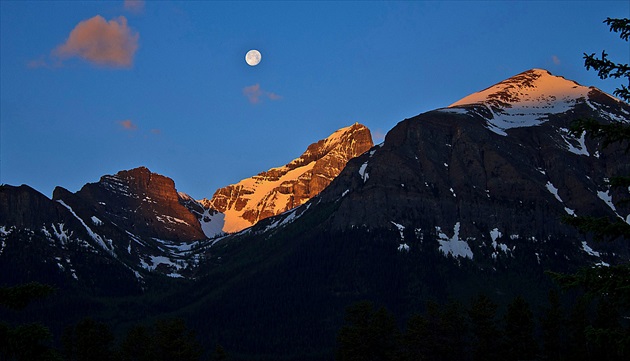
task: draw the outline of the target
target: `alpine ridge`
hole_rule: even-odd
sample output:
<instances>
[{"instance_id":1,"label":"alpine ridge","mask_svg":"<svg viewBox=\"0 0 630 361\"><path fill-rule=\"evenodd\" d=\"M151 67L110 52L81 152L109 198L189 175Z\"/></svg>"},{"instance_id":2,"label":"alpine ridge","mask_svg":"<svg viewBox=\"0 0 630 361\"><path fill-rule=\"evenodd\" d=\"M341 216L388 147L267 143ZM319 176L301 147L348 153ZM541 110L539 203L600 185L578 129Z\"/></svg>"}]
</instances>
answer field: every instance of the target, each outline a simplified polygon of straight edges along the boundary
<instances>
[{"instance_id":1,"label":"alpine ridge","mask_svg":"<svg viewBox=\"0 0 630 361\"><path fill-rule=\"evenodd\" d=\"M328 137L310 145L302 155L284 166L270 169L255 176L242 180L236 184L218 189L210 200L206 199L199 201L204 207L216 210L222 213L212 218L224 223L221 230L227 233L238 232L264 219L298 207L321 192L341 171L349 160L365 152L373 146L371 135L369 129L358 122L350 126L338 130Z\"/></svg>"}]
</instances>

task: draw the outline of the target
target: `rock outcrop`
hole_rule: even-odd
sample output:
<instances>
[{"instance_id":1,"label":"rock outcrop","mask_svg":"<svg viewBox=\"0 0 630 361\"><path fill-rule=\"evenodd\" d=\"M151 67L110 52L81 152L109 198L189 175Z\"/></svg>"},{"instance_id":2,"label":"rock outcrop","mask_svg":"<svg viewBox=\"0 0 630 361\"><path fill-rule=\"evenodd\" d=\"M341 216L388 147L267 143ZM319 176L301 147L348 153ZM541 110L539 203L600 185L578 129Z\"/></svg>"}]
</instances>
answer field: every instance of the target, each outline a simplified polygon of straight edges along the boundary
<instances>
[{"instance_id":1,"label":"rock outcrop","mask_svg":"<svg viewBox=\"0 0 630 361\"><path fill-rule=\"evenodd\" d=\"M223 232L236 232L255 224L261 220L281 213L301 205L321 192L343 169L348 161L370 149L373 145L369 129L361 124L355 123L354 125L340 129L327 138L311 144L301 156L284 166L271 169L233 185L218 189L210 200L206 199L200 201L204 206L217 210L225 215L223 228Z\"/></svg>"}]
</instances>

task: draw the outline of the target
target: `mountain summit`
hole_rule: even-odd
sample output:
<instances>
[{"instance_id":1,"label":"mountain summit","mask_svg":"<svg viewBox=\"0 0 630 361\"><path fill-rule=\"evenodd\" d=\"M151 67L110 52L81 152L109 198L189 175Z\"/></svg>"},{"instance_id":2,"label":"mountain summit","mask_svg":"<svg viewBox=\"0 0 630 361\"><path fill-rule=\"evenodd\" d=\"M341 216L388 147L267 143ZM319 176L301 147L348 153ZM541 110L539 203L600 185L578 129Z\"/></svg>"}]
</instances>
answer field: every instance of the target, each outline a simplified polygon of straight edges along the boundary
<instances>
[{"instance_id":1,"label":"mountain summit","mask_svg":"<svg viewBox=\"0 0 630 361\"><path fill-rule=\"evenodd\" d=\"M286 165L270 169L257 175L226 187L218 189L210 200L204 199L199 202L205 206L222 212L212 220L223 222L222 231L230 233L239 231L252 225L263 219L279 214L299 206L321 192L342 171L349 159L356 157L371 148L373 144L369 129L363 125L356 123L351 126L339 129L328 137L310 145L303 154Z\"/></svg>"},{"instance_id":2,"label":"mountain summit","mask_svg":"<svg viewBox=\"0 0 630 361\"><path fill-rule=\"evenodd\" d=\"M546 70L532 69L509 78L479 92L471 94L447 107L453 111L481 111L476 106L483 106L490 129L498 134L505 135L505 130L516 127L535 126L547 121L550 114L560 114L569 111L579 104L585 104L595 110L599 111L603 117L615 120L624 120L617 114L611 113L595 104L605 98L609 101L619 102L617 99L593 87L587 87L559 76L555 76Z\"/></svg>"}]
</instances>

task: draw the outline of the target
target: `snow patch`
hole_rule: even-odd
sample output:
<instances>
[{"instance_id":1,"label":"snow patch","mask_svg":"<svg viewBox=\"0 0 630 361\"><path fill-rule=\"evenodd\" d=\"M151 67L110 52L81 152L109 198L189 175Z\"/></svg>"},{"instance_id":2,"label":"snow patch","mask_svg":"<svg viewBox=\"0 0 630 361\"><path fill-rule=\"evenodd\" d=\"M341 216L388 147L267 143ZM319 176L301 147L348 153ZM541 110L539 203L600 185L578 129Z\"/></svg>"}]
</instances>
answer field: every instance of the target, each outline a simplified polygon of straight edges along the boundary
<instances>
[{"instance_id":1,"label":"snow patch","mask_svg":"<svg viewBox=\"0 0 630 361\"><path fill-rule=\"evenodd\" d=\"M582 249L588 254L592 256L599 257L600 257L600 253L596 251L595 251L589 246L588 245L586 241L582 241Z\"/></svg>"},{"instance_id":2,"label":"snow patch","mask_svg":"<svg viewBox=\"0 0 630 361\"><path fill-rule=\"evenodd\" d=\"M401 241L404 241L404 233L405 227L403 225L396 223L392 221L391 222L392 224L397 227L398 230L400 235Z\"/></svg>"},{"instance_id":3,"label":"snow patch","mask_svg":"<svg viewBox=\"0 0 630 361\"><path fill-rule=\"evenodd\" d=\"M60 204L67 208L76 219L79 220L93 240L106 251L112 255L112 256L116 257L115 253L113 252L113 248L112 241L108 239L104 239L99 235L93 232L91 228L73 211L71 207L66 204L61 200L57 200Z\"/></svg>"},{"instance_id":4,"label":"snow patch","mask_svg":"<svg viewBox=\"0 0 630 361\"><path fill-rule=\"evenodd\" d=\"M493 243L493 245L496 244L496 240L500 237L502 237L502 233L500 232L498 228L494 228L494 229L490 231L490 235ZM496 246L493 247L497 248L496 247Z\"/></svg>"},{"instance_id":5,"label":"snow patch","mask_svg":"<svg viewBox=\"0 0 630 361\"><path fill-rule=\"evenodd\" d=\"M437 225L435 228L439 238L438 241L440 245L439 250L446 256L451 255L454 257L466 258L473 259L473 254L467 242L459 239L460 223L461 222L457 222L454 226L453 232L453 236L449 238L446 234L442 232L441 228Z\"/></svg>"},{"instance_id":6,"label":"snow patch","mask_svg":"<svg viewBox=\"0 0 630 361\"><path fill-rule=\"evenodd\" d=\"M589 153L585 143L585 136L586 132L582 132L580 138L576 138L570 135L570 131L565 128L560 128L560 134L566 144L568 150L573 153L579 155L583 155L590 156L590 153ZM577 143L577 147L575 144L573 143Z\"/></svg>"},{"instance_id":7,"label":"snow patch","mask_svg":"<svg viewBox=\"0 0 630 361\"><path fill-rule=\"evenodd\" d=\"M68 234L68 230L64 229L65 225L62 223L57 224L58 228L59 229L56 228L54 224L51 224L52 229L55 236L62 244L65 244L69 240L72 235L72 233Z\"/></svg>"},{"instance_id":8,"label":"snow patch","mask_svg":"<svg viewBox=\"0 0 630 361\"><path fill-rule=\"evenodd\" d=\"M546 184L546 187L549 192L552 193L555 197L560 203L564 203L558 194L558 190L549 180Z\"/></svg>"},{"instance_id":9,"label":"snow patch","mask_svg":"<svg viewBox=\"0 0 630 361\"><path fill-rule=\"evenodd\" d=\"M367 165L368 167L368 163L366 160L366 162L362 164L358 172L359 172L360 175L364 182L364 183L369 179L369 175L366 171Z\"/></svg>"},{"instance_id":10,"label":"snow patch","mask_svg":"<svg viewBox=\"0 0 630 361\"><path fill-rule=\"evenodd\" d=\"M0 226L0 235L2 236L6 236L10 234L11 232L11 230L6 231L6 226L2 225L4 226Z\"/></svg>"},{"instance_id":11,"label":"snow patch","mask_svg":"<svg viewBox=\"0 0 630 361\"><path fill-rule=\"evenodd\" d=\"M498 228L494 228L494 229L490 231L490 234L492 242L492 247L496 251L492 253L492 258L495 259L498 257L498 250L499 250L506 254L510 251L509 247L505 244L497 242L497 238L498 239L503 236L501 232L500 232ZM514 237L518 238L518 235L511 235L509 238L514 239Z\"/></svg>"},{"instance_id":12,"label":"snow patch","mask_svg":"<svg viewBox=\"0 0 630 361\"><path fill-rule=\"evenodd\" d=\"M616 213L617 211L615 206L612 201L612 196L610 195L608 189L606 192L598 191L597 193L598 197L602 200Z\"/></svg>"},{"instance_id":13,"label":"snow patch","mask_svg":"<svg viewBox=\"0 0 630 361\"><path fill-rule=\"evenodd\" d=\"M215 237L224 233L223 229L225 225L225 214L220 212L216 212L215 214L211 214L211 210L207 208L204 208L204 212L200 220L200 224L203 232L206 237L211 238Z\"/></svg>"},{"instance_id":14,"label":"snow patch","mask_svg":"<svg viewBox=\"0 0 630 361\"><path fill-rule=\"evenodd\" d=\"M405 243L403 243L398 246L398 251L403 252L403 251L405 252L409 252L410 247Z\"/></svg>"}]
</instances>

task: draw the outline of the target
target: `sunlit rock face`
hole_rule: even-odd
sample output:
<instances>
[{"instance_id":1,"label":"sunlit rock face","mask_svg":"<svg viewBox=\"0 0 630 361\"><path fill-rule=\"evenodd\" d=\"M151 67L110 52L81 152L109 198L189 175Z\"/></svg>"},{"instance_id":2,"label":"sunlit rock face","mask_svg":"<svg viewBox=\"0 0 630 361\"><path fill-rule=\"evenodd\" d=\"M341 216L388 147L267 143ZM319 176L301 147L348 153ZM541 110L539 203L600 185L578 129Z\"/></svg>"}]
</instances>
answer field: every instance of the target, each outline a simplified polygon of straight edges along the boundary
<instances>
[{"instance_id":1,"label":"sunlit rock face","mask_svg":"<svg viewBox=\"0 0 630 361\"><path fill-rule=\"evenodd\" d=\"M236 232L248 227L263 219L276 215L299 206L318 194L342 171L349 159L356 157L371 148L373 144L369 129L361 124L356 123L351 126L338 130L328 137L310 145L302 155L285 166L270 169L255 176L243 180L238 183L217 190L210 200L206 199L200 201L204 206L217 210L225 215L223 232Z\"/></svg>"},{"instance_id":2,"label":"sunlit rock face","mask_svg":"<svg viewBox=\"0 0 630 361\"><path fill-rule=\"evenodd\" d=\"M190 210L183 206L172 179L152 172L143 167L122 171L114 175L104 175L98 182L86 184L73 197L105 214L107 218L121 227L136 235L176 241L191 241L205 238L198 220ZM69 198L67 193L57 189L53 195L53 200Z\"/></svg>"}]
</instances>

